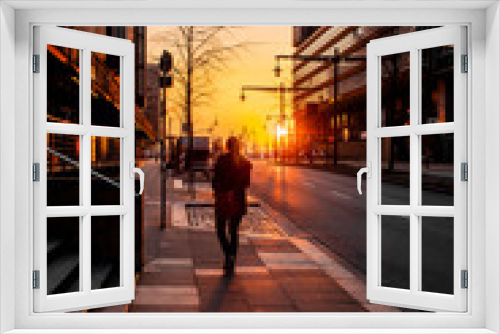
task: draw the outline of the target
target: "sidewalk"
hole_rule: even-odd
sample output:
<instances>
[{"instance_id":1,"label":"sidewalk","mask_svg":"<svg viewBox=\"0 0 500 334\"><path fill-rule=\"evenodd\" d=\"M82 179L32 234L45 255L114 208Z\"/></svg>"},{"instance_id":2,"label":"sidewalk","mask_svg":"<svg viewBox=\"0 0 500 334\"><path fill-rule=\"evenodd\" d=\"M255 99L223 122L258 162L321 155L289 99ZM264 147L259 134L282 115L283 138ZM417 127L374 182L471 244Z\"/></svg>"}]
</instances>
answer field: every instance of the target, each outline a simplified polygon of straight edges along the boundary
<instances>
[{"instance_id":1,"label":"sidewalk","mask_svg":"<svg viewBox=\"0 0 500 334\"><path fill-rule=\"evenodd\" d=\"M159 231L160 202L158 184L152 181L159 180L158 165L149 164L147 168L150 182L145 186L145 241L146 263L136 282L136 299L125 307L114 307L112 312L332 312L399 311L399 309L371 304L365 298L365 282L343 267L334 256L315 244L279 214L254 198L249 198L252 205L240 228L240 244L235 275L231 278L222 277L222 253L216 237L213 218L213 208L206 206L213 201L209 184L198 185L196 200L191 200L185 189L170 189L171 200L166 204L172 219L165 230Z\"/></svg>"}]
</instances>

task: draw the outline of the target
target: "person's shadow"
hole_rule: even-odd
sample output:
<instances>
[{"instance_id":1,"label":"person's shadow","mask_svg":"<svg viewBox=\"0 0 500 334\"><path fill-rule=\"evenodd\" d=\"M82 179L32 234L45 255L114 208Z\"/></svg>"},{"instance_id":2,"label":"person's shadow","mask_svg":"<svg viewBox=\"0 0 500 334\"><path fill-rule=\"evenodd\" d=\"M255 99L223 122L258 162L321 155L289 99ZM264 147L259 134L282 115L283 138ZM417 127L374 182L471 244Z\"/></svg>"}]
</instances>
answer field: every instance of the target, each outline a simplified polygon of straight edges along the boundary
<instances>
[{"instance_id":1,"label":"person's shadow","mask_svg":"<svg viewBox=\"0 0 500 334\"><path fill-rule=\"evenodd\" d=\"M213 291L207 304L202 307L202 312L216 312L220 311L227 293L232 282L233 276L221 276L217 285Z\"/></svg>"}]
</instances>

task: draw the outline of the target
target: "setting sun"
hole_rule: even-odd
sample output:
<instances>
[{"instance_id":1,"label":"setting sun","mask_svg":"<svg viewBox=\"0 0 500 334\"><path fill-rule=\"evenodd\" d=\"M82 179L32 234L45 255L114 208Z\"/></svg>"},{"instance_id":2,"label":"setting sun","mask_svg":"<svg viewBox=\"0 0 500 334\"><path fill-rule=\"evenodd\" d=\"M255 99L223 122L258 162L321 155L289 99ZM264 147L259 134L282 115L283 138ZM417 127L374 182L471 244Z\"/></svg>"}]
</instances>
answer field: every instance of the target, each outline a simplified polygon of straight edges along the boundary
<instances>
[{"instance_id":1,"label":"setting sun","mask_svg":"<svg viewBox=\"0 0 500 334\"><path fill-rule=\"evenodd\" d=\"M288 133L288 129L285 127L281 127L278 123L277 128L277 136L279 137L286 136Z\"/></svg>"}]
</instances>

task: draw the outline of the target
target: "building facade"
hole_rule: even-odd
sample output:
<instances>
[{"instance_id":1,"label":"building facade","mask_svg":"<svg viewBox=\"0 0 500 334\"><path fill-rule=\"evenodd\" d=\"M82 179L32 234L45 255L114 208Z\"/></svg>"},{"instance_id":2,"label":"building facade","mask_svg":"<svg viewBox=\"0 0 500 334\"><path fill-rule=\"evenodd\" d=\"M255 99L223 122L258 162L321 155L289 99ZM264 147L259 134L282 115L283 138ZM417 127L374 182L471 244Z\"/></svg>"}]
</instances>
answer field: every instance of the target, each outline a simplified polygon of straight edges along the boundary
<instances>
[{"instance_id":1,"label":"building facade","mask_svg":"<svg viewBox=\"0 0 500 334\"><path fill-rule=\"evenodd\" d=\"M136 157L140 159L145 156L145 151L151 146L155 144L156 138L155 126L156 122L152 123L147 116L147 73L146 69L147 65L147 27L141 26L75 26L66 28L119 38L129 39L135 45L135 113L136 135ZM109 91L109 82L119 82L119 75L117 71L119 68L119 63L115 57L111 55L107 55L95 54L92 63L93 68L95 68L94 73L98 74L98 78L93 86L93 101L101 101L104 106L112 101L113 106L107 106L115 110L115 114L118 115L119 105L119 90ZM115 80L109 76L110 72L115 74Z\"/></svg>"},{"instance_id":2,"label":"building facade","mask_svg":"<svg viewBox=\"0 0 500 334\"><path fill-rule=\"evenodd\" d=\"M317 88L313 91L298 92L294 96L294 116L299 142L299 150L306 151L318 150L330 157L337 156L338 161L364 161L366 157L366 60L366 47L370 40L432 28L433 27L336 26L328 27L293 27L293 44L296 55L353 57L358 60L339 59L337 67L337 81L334 77L334 60L295 60L293 68L293 83L295 87ZM433 79L423 88L429 91L422 96L432 97L423 102L425 106L422 117L429 122L442 122L450 119L453 113L452 96L452 67L449 63L449 50L433 50L427 55L423 55L423 76ZM388 125L403 125L409 122L409 53L382 58L382 123ZM333 98L337 88L337 101ZM441 62L432 59L444 59Z\"/></svg>"}]
</instances>

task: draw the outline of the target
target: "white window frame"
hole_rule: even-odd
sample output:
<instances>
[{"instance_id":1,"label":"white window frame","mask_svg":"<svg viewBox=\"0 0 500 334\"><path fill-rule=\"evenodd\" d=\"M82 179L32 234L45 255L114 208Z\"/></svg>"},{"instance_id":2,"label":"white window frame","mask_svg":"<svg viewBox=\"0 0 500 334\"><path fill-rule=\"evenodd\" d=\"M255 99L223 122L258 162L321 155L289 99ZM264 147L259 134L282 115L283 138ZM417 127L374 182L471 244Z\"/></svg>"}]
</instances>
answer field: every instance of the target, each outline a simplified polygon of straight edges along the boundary
<instances>
[{"instance_id":1,"label":"white window frame","mask_svg":"<svg viewBox=\"0 0 500 334\"><path fill-rule=\"evenodd\" d=\"M466 117L467 113L467 73L461 73L461 56L466 54L466 28L462 26L449 26L374 40L367 45L367 163L371 169L371 176L367 181L367 295L370 302L396 306L412 305L406 307L425 310L445 310L463 312L467 309L467 291L461 287L461 270L467 270L467 253L463 246L467 244L467 182L461 181L460 163L467 163ZM422 102L422 67L421 50L446 45L453 45L454 95L454 121L440 124L421 124ZM421 264L422 259L421 218L426 216L431 217L451 217L453 222L453 291L451 295L421 291L422 273ZM454 206L425 206L421 204L422 189L421 168L422 136L434 134L450 134L454 135L454 170L453 174L454 186ZM382 105L381 90L382 80L381 59L384 55L408 53L410 65L409 73L410 109L409 125L393 126L382 126ZM409 224L409 290L382 286L381 251L382 243L382 217L388 215L409 217L402 224ZM382 161L381 142L383 138L396 138L405 136L409 141L410 166L409 175L410 184L408 205L385 205L381 202L382 194Z\"/></svg>"},{"instance_id":2,"label":"white window frame","mask_svg":"<svg viewBox=\"0 0 500 334\"><path fill-rule=\"evenodd\" d=\"M1 184L0 259L0 292L2 296L0 311L1 331L16 329L15 333L37 333L44 329L86 329L85 333L116 332L145 332L147 328L173 333L179 328L190 328L200 332L250 332L285 332L332 333L357 328L364 333L431 333L488 333L500 331L499 243L500 160L499 110L500 66L500 13L497 2L458 1L408 2L379 1L283 2L269 0L263 3L242 0L232 4L206 0L203 10L198 3L188 2L155 3L157 8L141 11L125 8L133 6L146 8L154 2L122 2L118 5L126 9L103 10L96 7L117 6L117 4L90 2L83 4L27 2L0 3L0 68L2 72L0 91L1 102L0 130L15 125L15 145L11 144L13 131L0 131L0 180ZM462 314L447 313L427 314L410 313L392 314L299 314L295 313L281 314L64 314L39 315L32 313L32 305L30 245L32 245L31 177L32 107L29 97L32 93L30 58L32 41L32 26L37 24L84 25L351 25L403 25L434 25L463 24L469 27L469 89L468 150L470 155L468 215L471 239L468 245L469 263L468 313ZM15 185L15 211L9 210L7 199ZM15 99L7 94L14 91L10 86L15 77ZM25 10L13 10L9 6L24 6ZM52 6L51 10L40 10L35 7ZM9 180L12 176L15 166L15 182ZM143 330L132 331L140 325ZM15 226L8 219L15 218ZM15 76L10 67L15 65ZM64 10L61 6L74 6Z\"/></svg>"},{"instance_id":3,"label":"white window frame","mask_svg":"<svg viewBox=\"0 0 500 334\"><path fill-rule=\"evenodd\" d=\"M39 163L40 181L33 184L34 196L34 270L39 270L39 288L34 290L34 312L66 311L81 310L113 304L128 304L135 296L134 249L134 183L135 177L131 177L131 170L135 163L135 126L134 122L135 104L134 84L135 57L133 44L128 40L62 28L35 26L34 31L34 52L40 55L39 73L34 74L34 161ZM79 112L80 120L79 124L47 122L47 45L55 45L79 50L80 67L79 88L80 103ZM78 292L47 295L47 218L54 217L79 217L79 280L80 286ZM54 134L77 135L80 141L79 168L79 190L80 206L69 206L47 207L47 133ZM120 57L120 94L119 127L94 126L91 120L91 59L93 52L114 55ZM92 290L91 283L91 233L93 216L119 216L120 274L120 285L112 288ZM120 140L120 205L91 206L91 140L94 135L103 138L114 138Z\"/></svg>"}]
</instances>

